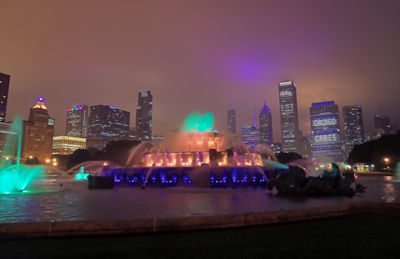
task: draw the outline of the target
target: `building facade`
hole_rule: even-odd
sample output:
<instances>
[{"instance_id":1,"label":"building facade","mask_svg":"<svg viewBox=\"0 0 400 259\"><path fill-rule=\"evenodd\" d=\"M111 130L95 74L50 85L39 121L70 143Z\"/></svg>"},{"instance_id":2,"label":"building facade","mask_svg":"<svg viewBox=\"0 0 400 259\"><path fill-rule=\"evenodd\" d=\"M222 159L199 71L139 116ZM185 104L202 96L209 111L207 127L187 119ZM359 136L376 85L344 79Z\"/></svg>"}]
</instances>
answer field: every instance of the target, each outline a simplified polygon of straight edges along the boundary
<instances>
[{"instance_id":1,"label":"building facade","mask_svg":"<svg viewBox=\"0 0 400 259\"><path fill-rule=\"evenodd\" d=\"M152 104L153 99L152 95L150 91L143 91L138 93L138 106L136 112L136 129L137 137L139 141L151 141L152 139Z\"/></svg>"},{"instance_id":2,"label":"building facade","mask_svg":"<svg viewBox=\"0 0 400 259\"><path fill-rule=\"evenodd\" d=\"M40 97L34 107L30 109L29 118L24 124L23 155L25 159L37 157L41 164L51 159L53 147L54 125L55 124L54 119L51 118L42 98Z\"/></svg>"},{"instance_id":3,"label":"building facade","mask_svg":"<svg viewBox=\"0 0 400 259\"><path fill-rule=\"evenodd\" d=\"M271 112L269 108L264 101L264 104L259 114L259 142L260 144L264 144L270 146L272 142L272 117Z\"/></svg>"},{"instance_id":4,"label":"building facade","mask_svg":"<svg viewBox=\"0 0 400 259\"><path fill-rule=\"evenodd\" d=\"M75 150L80 149L85 149L86 147L86 138L75 137L69 136L54 136L53 139L53 150L52 154L55 155L68 155L72 154Z\"/></svg>"},{"instance_id":5,"label":"building facade","mask_svg":"<svg viewBox=\"0 0 400 259\"><path fill-rule=\"evenodd\" d=\"M86 105L77 105L71 107L67 109L66 116L66 135L68 136L82 138L86 138L88 134L89 107Z\"/></svg>"},{"instance_id":6,"label":"building facade","mask_svg":"<svg viewBox=\"0 0 400 259\"><path fill-rule=\"evenodd\" d=\"M375 131L380 132L384 132L382 133L386 135L389 134L393 134L395 133L392 126L390 122L390 118L387 116L386 116L379 113L375 115L374 120L375 127Z\"/></svg>"},{"instance_id":7,"label":"building facade","mask_svg":"<svg viewBox=\"0 0 400 259\"><path fill-rule=\"evenodd\" d=\"M228 130L230 132L236 134L236 115L235 110L233 104L231 109L227 111Z\"/></svg>"},{"instance_id":8,"label":"building facade","mask_svg":"<svg viewBox=\"0 0 400 259\"><path fill-rule=\"evenodd\" d=\"M295 82L291 81L285 81L279 83L279 90L280 112L281 120L282 142L282 152L297 152L297 144L299 127L298 116L297 100L296 87Z\"/></svg>"},{"instance_id":9,"label":"building facade","mask_svg":"<svg viewBox=\"0 0 400 259\"><path fill-rule=\"evenodd\" d=\"M299 130L298 139L297 149L297 153L301 155L303 158L307 158L307 159L311 157L311 151L310 136L308 135L303 135L302 131Z\"/></svg>"},{"instance_id":10,"label":"building facade","mask_svg":"<svg viewBox=\"0 0 400 259\"><path fill-rule=\"evenodd\" d=\"M8 156L15 157L16 155L16 151L15 144L13 143L8 143L7 139L11 136L17 137L18 131L11 128L12 124L10 123L0 122L0 152L1 152L0 156Z\"/></svg>"},{"instance_id":11,"label":"building facade","mask_svg":"<svg viewBox=\"0 0 400 259\"><path fill-rule=\"evenodd\" d=\"M126 111L121 110L116 107L108 105L96 105L90 107L90 111L88 133L88 137L96 137L100 136L105 137L129 137L130 133L130 113Z\"/></svg>"},{"instance_id":12,"label":"building facade","mask_svg":"<svg viewBox=\"0 0 400 259\"><path fill-rule=\"evenodd\" d=\"M345 160L355 145L364 143L365 139L364 135L364 131L362 111L362 107L358 105L356 106L343 106L343 114L344 126L343 130L344 140Z\"/></svg>"},{"instance_id":13,"label":"building facade","mask_svg":"<svg viewBox=\"0 0 400 259\"><path fill-rule=\"evenodd\" d=\"M281 153L282 149L282 147L281 143L272 143L271 146L271 148L275 154L277 154Z\"/></svg>"},{"instance_id":14,"label":"building facade","mask_svg":"<svg viewBox=\"0 0 400 259\"><path fill-rule=\"evenodd\" d=\"M10 76L6 74L0 73L0 122L4 122L6 118L7 105L8 95L10 80Z\"/></svg>"},{"instance_id":15,"label":"building facade","mask_svg":"<svg viewBox=\"0 0 400 259\"><path fill-rule=\"evenodd\" d=\"M310 109L311 131L312 132L311 141L312 153L313 159L322 158L327 158L335 162L343 161L343 155L341 141L341 137L339 123L339 117L338 106L332 100L327 102L323 102L313 103Z\"/></svg>"},{"instance_id":16,"label":"building facade","mask_svg":"<svg viewBox=\"0 0 400 259\"><path fill-rule=\"evenodd\" d=\"M152 141L150 142L154 145L152 146L159 147L164 140L164 137L162 136L152 136Z\"/></svg>"},{"instance_id":17,"label":"building facade","mask_svg":"<svg viewBox=\"0 0 400 259\"><path fill-rule=\"evenodd\" d=\"M251 125L245 125L241 127L241 142L245 145L246 145L249 150L253 151L257 148L259 140L258 132L255 126Z\"/></svg>"}]
</instances>

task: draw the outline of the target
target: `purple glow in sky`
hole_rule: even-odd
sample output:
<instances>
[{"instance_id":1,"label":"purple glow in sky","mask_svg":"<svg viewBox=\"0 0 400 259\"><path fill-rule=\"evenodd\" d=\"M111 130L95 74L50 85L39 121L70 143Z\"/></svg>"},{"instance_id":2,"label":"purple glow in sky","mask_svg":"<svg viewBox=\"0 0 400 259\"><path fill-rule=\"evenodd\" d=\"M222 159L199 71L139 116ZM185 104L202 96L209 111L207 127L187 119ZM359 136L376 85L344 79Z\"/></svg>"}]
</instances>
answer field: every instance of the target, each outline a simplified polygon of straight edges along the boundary
<instances>
[{"instance_id":1,"label":"purple glow in sky","mask_svg":"<svg viewBox=\"0 0 400 259\"><path fill-rule=\"evenodd\" d=\"M26 0L12 1L0 0L0 72L12 75L7 114L9 120L16 114L21 114L26 118L38 95L45 97L47 109L56 120L56 134L63 134L65 125L65 110L74 105L112 105L131 112L133 123L137 101L137 92L150 89L154 95L153 130L154 134L162 134L179 127L188 113L195 110L215 113L215 129L227 129L226 111L235 103L238 129L243 124L252 124L254 110L260 110L265 100L271 110L275 142L280 140L278 81L295 80L297 88L301 130L310 132L309 107L312 102L335 100L340 107L347 105L362 105L367 130L371 129L373 114L379 112L379 102L384 112L395 122L400 121L398 110L399 87L400 47L400 0L348 0L334 1L312 0L299 1L289 0L272 1L258 0L245 1L237 0L175 0L133 1L84 0L80 1Z\"/></svg>"}]
</instances>

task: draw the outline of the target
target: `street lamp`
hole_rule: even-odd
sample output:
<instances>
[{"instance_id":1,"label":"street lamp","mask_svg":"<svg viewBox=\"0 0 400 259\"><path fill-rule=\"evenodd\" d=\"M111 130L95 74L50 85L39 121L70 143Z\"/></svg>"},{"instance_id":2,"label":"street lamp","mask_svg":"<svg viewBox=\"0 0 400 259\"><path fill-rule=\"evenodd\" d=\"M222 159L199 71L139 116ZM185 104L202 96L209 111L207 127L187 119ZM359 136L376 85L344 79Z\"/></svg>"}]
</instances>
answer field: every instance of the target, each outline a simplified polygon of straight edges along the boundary
<instances>
[{"instance_id":1,"label":"street lamp","mask_svg":"<svg viewBox=\"0 0 400 259\"><path fill-rule=\"evenodd\" d=\"M386 157L385 156L384 161L386 165L386 169L389 169L389 165L390 159Z\"/></svg>"}]
</instances>

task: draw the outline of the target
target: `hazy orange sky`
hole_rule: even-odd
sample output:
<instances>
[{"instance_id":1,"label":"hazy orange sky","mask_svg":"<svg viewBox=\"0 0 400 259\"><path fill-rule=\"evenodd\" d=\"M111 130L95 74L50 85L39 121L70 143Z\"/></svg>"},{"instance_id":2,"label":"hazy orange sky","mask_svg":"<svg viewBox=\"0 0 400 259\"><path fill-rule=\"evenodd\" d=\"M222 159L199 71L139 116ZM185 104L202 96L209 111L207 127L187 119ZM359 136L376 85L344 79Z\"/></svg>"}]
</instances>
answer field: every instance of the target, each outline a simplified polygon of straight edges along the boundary
<instances>
[{"instance_id":1,"label":"hazy orange sky","mask_svg":"<svg viewBox=\"0 0 400 259\"><path fill-rule=\"evenodd\" d=\"M73 104L110 104L131 112L131 123L133 127L138 91L151 90L154 96L153 119L153 134L163 134L179 126L190 111L213 112L216 118L216 129L227 129L226 111L234 102L239 126L252 123L255 110L259 111L265 100L272 110L275 142L280 140L278 81L290 79L297 83L301 130L310 132L309 107L312 102L334 100L340 105L363 105L366 130L372 129L372 119L381 104L383 111L397 124L400 120L399 106L400 88L400 0L357 1L349 0L334 1L316 0L288 1L226 0L141 1L67 0L0 0L0 72L11 75L7 120L11 120L16 113L23 114L25 119L38 96L43 96L51 115L56 119L56 134L65 134L65 110Z\"/></svg>"}]
</instances>

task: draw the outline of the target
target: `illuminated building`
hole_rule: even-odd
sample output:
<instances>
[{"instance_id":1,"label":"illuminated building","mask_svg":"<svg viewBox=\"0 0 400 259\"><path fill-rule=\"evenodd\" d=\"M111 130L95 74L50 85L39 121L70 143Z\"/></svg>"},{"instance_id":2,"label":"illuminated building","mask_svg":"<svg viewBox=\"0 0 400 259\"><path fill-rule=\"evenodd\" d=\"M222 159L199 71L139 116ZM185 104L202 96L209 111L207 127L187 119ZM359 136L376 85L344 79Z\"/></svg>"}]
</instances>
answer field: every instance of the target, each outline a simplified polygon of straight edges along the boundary
<instances>
[{"instance_id":1,"label":"illuminated building","mask_svg":"<svg viewBox=\"0 0 400 259\"><path fill-rule=\"evenodd\" d=\"M310 109L311 128L312 134L311 142L312 144L312 153L313 159L320 158L328 158L335 162L343 161L343 155L342 151L341 142L339 122L339 117L338 106L332 100L327 102L313 103Z\"/></svg>"},{"instance_id":2,"label":"illuminated building","mask_svg":"<svg viewBox=\"0 0 400 259\"><path fill-rule=\"evenodd\" d=\"M131 127L129 130L129 139L133 140L137 140L137 136L136 131L135 129Z\"/></svg>"},{"instance_id":3,"label":"illuminated building","mask_svg":"<svg viewBox=\"0 0 400 259\"><path fill-rule=\"evenodd\" d=\"M298 118L297 97L295 83L296 82L290 81L279 82L279 89L280 111L281 120L282 142L282 152L297 152L297 143L299 127Z\"/></svg>"},{"instance_id":4,"label":"illuminated building","mask_svg":"<svg viewBox=\"0 0 400 259\"><path fill-rule=\"evenodd\" d=\"M278 154L281 153L282 149L282 147L281 143L272 143L271 146L272 151L273 149L274 154Z\"/></svg>"},{"instance_id":5,"label":"illuminated building","mask_svg":"<svg viewBox=\"0 0 400 259\"><path fill-rule=\"evenodd\" d=\"M301 155L304 158L310 158L311 154L310 137L308 136L303 135L303 134L299 129L298 140L297 149L297 153Z\"/></svg>"},{"instance_id":6,"label":"illuminated building","mask_svg":"<svg viewBox=\"0 0 400 259\"><path fill-rule=\"evenodd\" d=\"M258 141L259 137L258 136L258 132L255 126L249 125L245 125L241 127L241 140L244 145L245 145L252 151L256 150L256 149L258 145Z\"/></svg>"},{"instance_id":7,"label":"illuminated building","mask_svg":"<svg viewBox=\"0 0 400 259\"><path fill-rule=\"evenodd\" d=\"M384 132L384 134L393 134L395 133L391 124L388 116L385 116L378 113L379 114L376 114L374 118L375 130L378 132Z\"/></svg>"},{"instance_id":8,"label":"illuminated building","mask_svg":"<svg viewBox=\"0 0 400 259\"><path fill-rule=\"evenodd\" d=\"M88 122L89 116L89 111L88 106L84 105L76 105L78 106L73 106L67 109L66 116L66 136L85 138L87 137Z\"/></svg>"},{"instance_id":9,"label":"illuminated building","mask_svg":"<svg viewBox=\"0 0 400 259\"><path fill-rule=\"evenodd\" d=\"M109 105L96 105L90 107L90 111L88 133L88 137L128 137L129 135L130 113L128 112Z\"/></svg>"},{"instance_id":10,"label":"illuminated building","mask_svg":"<svg viewBox=\"0 0 400 259\"><path fill-rule=\"evenodd\" d=\"M164 138L161 136L152 136L152 141L150 142L154 145L152 146L159 147L162 142L163 142Z\"/></svg>"},{"instance_id":11,"label":"illuminated building","mask_svg":"<svg viewBox=\"0 0 400 259\"><path fill-rule=\"evenodd\" d=\"M271 112L269 108L264 101L264 104L259 114L259 139L261 144L264 144L270 146L272 142L272 119Z\"/></svg>"},{"instance_id":12,"label":"illuminated building","mask_svg":"<svg viewBox=\"0 0 400 259\"><path fill-rule=\"evenodd\" d=\"M137 136L139 141L151 141L152 137L152 102L153 98L150 91L143 91L138 93L138 106L136 110L136 130Z\"/></svg>"},{"instance_id":13,"label":"illuminated building","mask_svg":"<svg viewBox=\"0 0 400 259\"><path fill-rule=\"evenodd\" d=\"M235 110L233 104L232 107L229 111L228 109L227 115L228 127L228 131L235 134L236 132L236 115Z\"/></svg>"},{"instance_id":14,"label":"illuminated building","mask_svg":"<svg viewBox=\"0 0 400 259\"><path fill-rule=\"evenodd\" d=\"M6 117L7 104L9 87L10 80L10 76L6 74L0 73L0 122L4 122Z\"/></svg>"},{"instance_id":15,"label":"illuminated building","mask_svg":"<svg viewBox=\"0 0 400 259\"><path fill-rule=\"evenodd\" d=\"M75 150L80 149L85 149L86 147L86 140L85 138L66 136L54 136L53 139L53 155L67 155L72 154Z\"/></svg>"},{"instance_id":16,"label":"illuminated building","mask_svg":"<svg viewBox=\"0 0 400 259\"><path fill-rule=\"evenodd\" d=\"M358 144L362 144L364 141L364 132L363 121L362 110L361 106L343 106L344 132L344 138L345 154L345 158L347 158L353 147Z\"/></svg>"},{"instance_id":17,"label":"illuminated building","mask_svg":"<svg viewBox=\"0 0 400 259\"><path fill-rule=\"evenodd\" d=\"M6 140L9 135L17 135L17 131L11 131L11 123L0 122L0 155L1 155L4 149L6 144ZM11 154L11 156L15 156L17 154Z\"/></svg>"},{"instance_id":18,"label":"illuminated building","mask_svg":"<svg viewBox=\"0 0 400 259\"><path fill-rule=\"evenodd\" d=\"M24 130L23 153L25 158L32 157L32 158L37 157L39 162L43 163L51 159L52 155L52 145L54 133L54 119L51 118L46 107L44 103L44 99L40 97L37 103L34 107L30 109L29 120L24 123Z\"/></svg>"}]
</instances>

